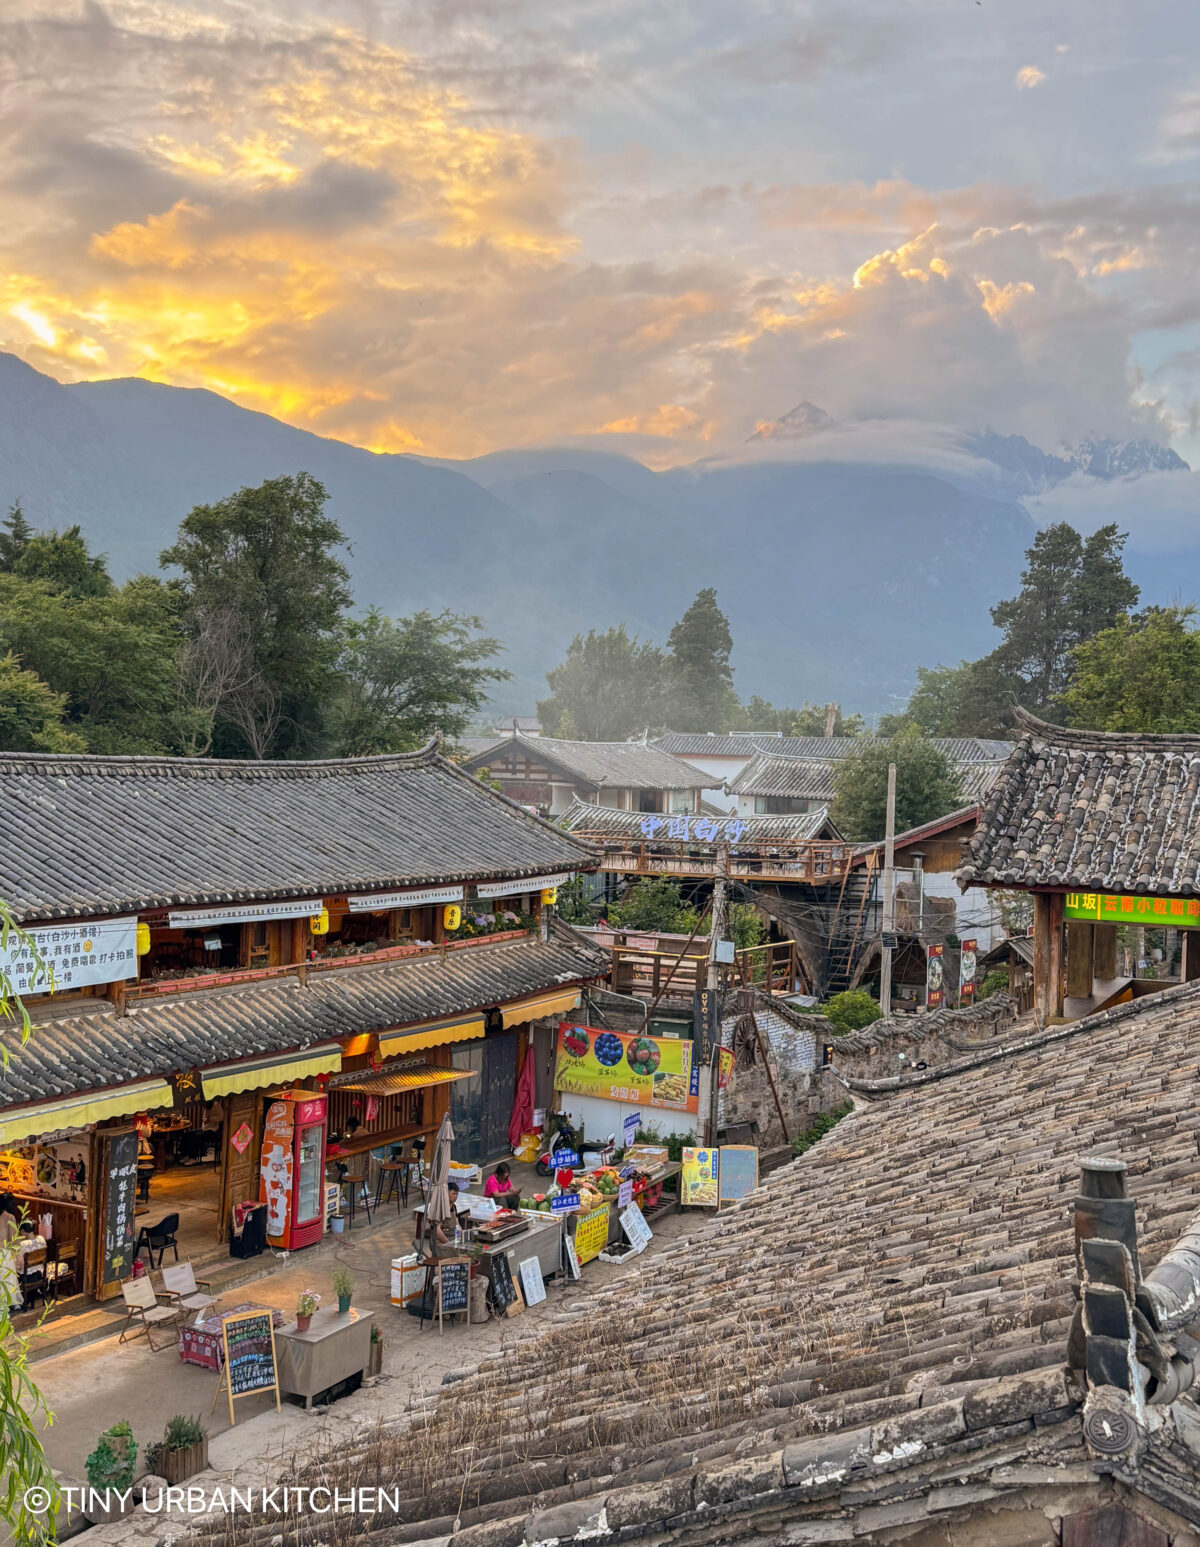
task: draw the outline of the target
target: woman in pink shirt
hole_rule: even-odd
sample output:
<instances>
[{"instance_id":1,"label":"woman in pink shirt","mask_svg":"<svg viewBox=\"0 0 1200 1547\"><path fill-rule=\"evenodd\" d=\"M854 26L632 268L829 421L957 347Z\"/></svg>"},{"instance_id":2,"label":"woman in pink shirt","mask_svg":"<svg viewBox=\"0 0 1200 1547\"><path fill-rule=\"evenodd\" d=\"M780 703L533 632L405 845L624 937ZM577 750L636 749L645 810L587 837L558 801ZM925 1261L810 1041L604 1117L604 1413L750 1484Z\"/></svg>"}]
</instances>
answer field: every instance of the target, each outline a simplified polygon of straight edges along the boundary
<instances>
[{"instance_id":1,"label":"woman in pink shirt","mask_svg":"<svg viewBox=\"0 0 1200 1547\"><path fill-rule=\"evenodd\" d=\"M510 1180L510 1166L506 1163L502 1163L497 1166L493 1175L489 1177L485 1185L485 1195L503 1207L515 1207L519 1198L519 1193Z\"/></svg>"}]
</instances>

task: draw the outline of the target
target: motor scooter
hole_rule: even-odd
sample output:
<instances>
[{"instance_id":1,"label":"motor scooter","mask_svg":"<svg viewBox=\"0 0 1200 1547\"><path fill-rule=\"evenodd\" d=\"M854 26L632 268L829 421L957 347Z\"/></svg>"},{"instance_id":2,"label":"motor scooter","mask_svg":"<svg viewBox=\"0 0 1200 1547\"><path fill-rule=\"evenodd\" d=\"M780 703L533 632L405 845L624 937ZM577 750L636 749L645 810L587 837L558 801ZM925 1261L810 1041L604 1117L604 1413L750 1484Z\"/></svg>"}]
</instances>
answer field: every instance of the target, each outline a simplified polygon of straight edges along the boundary
<instances>
[{"instance_id":1,"label":"motor scooter","mask_svg":"<svg viewBox=\"0 0 1200 1547\"><path fill-rule=\"evenodd\" d=\"M610 1163L616 1141L615 1132L602 1143L580 1139L577 1131L563 1113L551 1113L550 1118L551 1134L547 1150L540 1154L535 1164L535 1172L541 1177L548 1177L560 1167L553 1157L561 1151L573 1152L579 1156L581 1166L586 1169L585 1156L593 1155L593 1165L606 1165Z\"/></svg>"}]
</instances>

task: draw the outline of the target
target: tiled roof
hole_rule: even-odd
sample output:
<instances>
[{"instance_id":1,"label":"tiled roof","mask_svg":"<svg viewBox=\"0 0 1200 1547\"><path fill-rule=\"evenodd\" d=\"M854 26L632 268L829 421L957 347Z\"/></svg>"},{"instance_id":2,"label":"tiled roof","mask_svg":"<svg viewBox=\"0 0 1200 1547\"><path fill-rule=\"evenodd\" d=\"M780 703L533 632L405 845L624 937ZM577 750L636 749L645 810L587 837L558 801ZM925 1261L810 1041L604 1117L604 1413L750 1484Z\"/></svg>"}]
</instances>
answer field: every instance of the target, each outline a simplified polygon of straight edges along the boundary
<instances>
[{"instance_id":1,"label":"tiled roof","mask_svg":"<svg viewBox=\"0 0 1200 1547\"><path fill-rule=\"evenodd\" d=\"M0 759L0 893L20 919L102 915L165 906L383 889L431 881L534 874L588 867L587 852L559 829L521 810L428 747L419 753L322 762L274 762L4 753Z\"/></svg>"},{"instance_id":2,"label":"tiled roof","mask_svg":"<svg viewBox=\"0 0 1200 1547\"><path fill-rule=\"evenodd\" d=\"M726 787L729 794L738 795L790 796L796 798L833 800L838 759L826 760L771 755L761 751ZM979 801L993 788L1005 765L995 761L960 761L950 757L958 773L964 799L969 802Z\"/></svg>"},{"instance_id":3,"label":"tiled roof","mask_svg":"<svg viewBox=\"0 0 1200 1547\"><path fill-rule=\"evenodd\" d=\"M7 1069L0 1068L0 1109L275 1051L421 1022L511 1001L556 985L592 979L608 972L609 957L574 931L558 923L547 942L531 939L462 948L440 955L378 965L308 972L306 984L291 976L132 1004L123 1018L100 1000L95 1009L39 1021L24 1046L11 1030L2 1035L10 1055Z\"/></svg>"},{"instance_id":4,"label":"tiled roof","mask_svg":"<svg viewBox=\"0 0 1200 1547\"><path fill-rule=\"evenodd\" d=\"M789 844L823 838L836 839L839 835L830 821L827 809L822 807L810 812L791 815L755 815L739 816L727 811L711 813L711 818L723 829L727 822L739 822L745 827L738 841L747 844ZM643 814L599 806L576 800L560 820L569 832L587 836L588 841L624 840L636 842L649 841L656 845L670 843L667 824L670 816L659 818L662 824L651 840L645 840L642 828Z\"/></svg>"},{"instance_id":5,"label":"tiled roof","mask_svg":"<svg viewBox=\"0 0 1200 1547\"><path fill-rule=\"evenodd\" d=\"M519 747L532 761L557 766L580 781L593 787L663 789L714 788L719 782L714 777L663 751L653 744L637 742L596 742L561 740L544 737L526 738L519 735L506 738L503 745ZM468 759L467 767L475 767L479 759ZM494 745L489 751L493 758L500 748Z\"/></svg>"},{"instance_id":6,"label":"tiled roof","mask_svg":"<svg viewBox=\"0 0 1200 1547\"><path fill-rule=\"evenodd\" d=\"M945 1510L950 1483L975 1479L999 1492L1028 1485L1004 1466L1047 1457L1081 1464L1082 1480L1095 1482L1082 1441L1079 1388L1068 1381L1067 1338L1077 1300L1071 1204L1079 1190L1081 1156L1119 1156L1128 1162L1143 1275L1172 1248L1200 1207L1200 984L1191 984L913 1079L900 1097L860 1107L803 1157L773 1174L740 1205L706 1220L631 1274L559 1311L549 1331L498 1350L451 1385L414 1421L350 1446L339 1436L306 1476L329 1486L383 1482L400 1489L402 1525L381 1525L379 1546L447 1536L461 1518L463 1547L559 1541L814 1542L874 1539L871 1522L900 1502L939 1493ZM1169 1433L1140 1459L1200 1520L1200 1452ZM317 1521L300 1524L297 1542L323 1540Z\"/></svg>"},{"instance_id":7,"label":"tiled roof","mask_svg":"<svg viewBox=\"0 0 1200 1547\"><path fill-rule=\"evenodd\" d=\"M757 751L769 755L829 760L845 757L862 746L864 738L844 736L825 737L790 737L751 732L711 735L669 732L658 738L653 744L675 755L698 757L705 756L746 757ZM972 737L959 738L933 738L938 749L958 762L1002 762L1012 750L1012 742Z\"/></svg>"},{"instance_id":8,"label":"tiled roof","mask_svg":"<svg viewBox=\"0 0 1200 1547\"><path fill-rule=\"evenodd\" d=\"M1136 894L1200 892L1200 735L1130 735L1079 731L1048 725L1018 708L1014 713L1023 735L990 795L958 877L960 884L983 883L1017 886L1082 888Z\"/></svg>"}]
</instances>

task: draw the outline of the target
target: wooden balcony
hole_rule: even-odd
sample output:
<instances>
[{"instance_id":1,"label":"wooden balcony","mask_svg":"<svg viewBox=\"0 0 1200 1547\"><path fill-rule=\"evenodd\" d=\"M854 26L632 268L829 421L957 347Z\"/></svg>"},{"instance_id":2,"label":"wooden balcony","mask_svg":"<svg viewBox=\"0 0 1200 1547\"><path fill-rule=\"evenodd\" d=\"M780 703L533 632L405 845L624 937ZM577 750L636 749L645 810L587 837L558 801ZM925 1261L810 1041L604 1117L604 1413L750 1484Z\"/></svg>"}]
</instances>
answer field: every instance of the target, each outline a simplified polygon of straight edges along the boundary
<instances>
[{"instance_id":1,"label":"wooden balcony","mask_svg":"<svg viewBox=\"0 0 1200 1547\"><path fill-rule=\"evenodd\" d=\"M815 839L791 846L739 844L734 852L663 842L613 843L612 838L580 830L573 835L602 849L599 870L603 873L640 876L670 876L692 879L714 879L719 873L751 883L764 880L812 885L841 882L850 869L855 849L850 843Z\"/></svg>"},{"instance_id":2,"label":"wooden balcony","mask_svg":"<svg viewBox=\"0 0 1200 1547\"><path fill-rule=\"evenodd\" d=\"M708 940L700 938L688 945L685 937L678 937L678 944L670 945L671 937L638 935L628 932L611 944L613 990L641 999L690 1000L695 990L705 982L708 963ZM764 993L781 996L793 993L797 971L795 942L787 940L736 951L734 963L721 969L734 984L757 987Z\"/></svg>"}]
</instances>

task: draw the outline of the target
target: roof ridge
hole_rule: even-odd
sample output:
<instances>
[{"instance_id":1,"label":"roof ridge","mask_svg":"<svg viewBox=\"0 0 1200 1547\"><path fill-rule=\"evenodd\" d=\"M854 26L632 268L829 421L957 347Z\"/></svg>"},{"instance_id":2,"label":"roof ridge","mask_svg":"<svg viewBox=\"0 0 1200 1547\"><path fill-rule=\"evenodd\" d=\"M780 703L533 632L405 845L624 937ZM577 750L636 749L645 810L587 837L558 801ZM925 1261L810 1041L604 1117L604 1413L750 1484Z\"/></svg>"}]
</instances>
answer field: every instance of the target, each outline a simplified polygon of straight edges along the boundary
<instances>
[{"instance_id":1,"label":"roof ridge","mask_svg":"<svg viewBox=\"0 0 1200 1547\"><path fill-rule=\"evenodd\" d=\"M1067 727L1044 721L1018 704L1013 704L1012 711L1014 721L1024 732L1026 738L1084 750L1118 750L1128 748L1162 752L1176 750L1200 754L1200 734L1180 732L1164 733L1130 732L1111 732Z\"/></svg>"},{"instance_id":2,"label":"roof ridge","mask_svg":"<svg viewBox=\"0 0 1200 1547\"><path fill-rule=\"evenodd\" d=\"M442 738L440 732L420 748L408 753L393 752L356 757L319 759L256 759L177 757L168 755L19 752L0 752L0 773L66 774L112 776L125 772L138 775L203 776L234 774L244 777L273 778L315 777L331 773L352 773L415 768L441 763L454 767L441 753Z\"/></svg>"}]
</instances>

